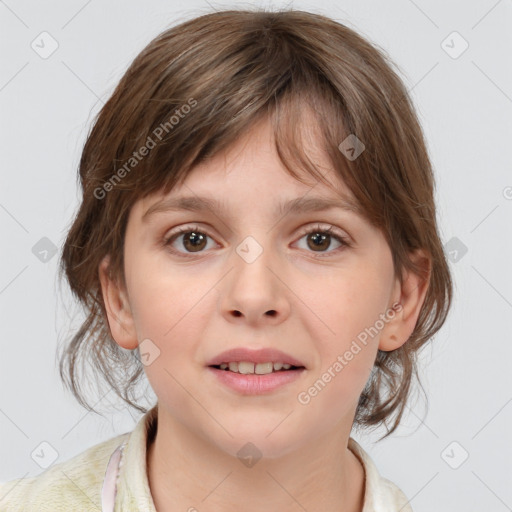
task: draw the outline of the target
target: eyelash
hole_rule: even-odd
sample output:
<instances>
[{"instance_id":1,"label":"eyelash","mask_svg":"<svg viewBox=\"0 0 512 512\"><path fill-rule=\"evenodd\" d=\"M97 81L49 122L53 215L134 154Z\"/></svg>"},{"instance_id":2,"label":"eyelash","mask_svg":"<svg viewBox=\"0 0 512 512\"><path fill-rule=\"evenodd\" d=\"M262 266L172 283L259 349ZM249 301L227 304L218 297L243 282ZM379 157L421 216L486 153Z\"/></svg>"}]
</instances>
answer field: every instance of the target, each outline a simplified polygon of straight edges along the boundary
<instances>
[{"instance_id":1,"label":"eyelash","mask_svg":"<svg viewBox=\"0 0 512 512\"><path fill-rule=\"evenodd\" d=\"M339 233L335 234L334 228L331 224L327 229L318 224L312 228L306 228L302 230L298 239L299 240L305 236L311 234L327 234L341 243L341 246L331 251L325 251L323 255L322 252L308 251L318 255L319 258L328 257L332 254L351 246L347 238ZM197 226L188 225L181 228L177 231L166 236L163 240L162 245L169 248L172 253L186 258L191 257L196 254L200 255L203 251L185 253L170 248L171 243L181 235L187 233L194 232L203 234L211 238L214 238Z\"/></svg>"}]
</instances>

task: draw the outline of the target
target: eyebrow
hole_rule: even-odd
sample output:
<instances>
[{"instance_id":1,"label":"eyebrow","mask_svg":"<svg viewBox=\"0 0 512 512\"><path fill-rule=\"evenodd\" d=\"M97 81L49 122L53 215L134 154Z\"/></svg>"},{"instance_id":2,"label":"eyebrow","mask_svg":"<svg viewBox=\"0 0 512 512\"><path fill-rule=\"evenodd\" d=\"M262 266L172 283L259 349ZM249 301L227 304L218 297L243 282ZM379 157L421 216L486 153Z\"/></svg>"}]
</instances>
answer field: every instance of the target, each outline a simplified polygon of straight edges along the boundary
<instances>
[{"instance_id":1,"label":"eyebrow","mask_svg":"<svg viewBox=\"0 0 512 512\"><path fill-rule=\"evenodd\" d=\"M299 197L279 204L275 212L276 216L281 216L287 213L302 213L322 211L336 208L354 213L358 215L362 214L360 207L351 199L347 197L333 198L311 197ZM224 213L226 209L223 203L216 199L198 196L183 196L181 197L173 197L161 200L149 207L142 217L142 222L146 222L154 214L163 212L185 210L197 212L208 212L214 214L218 212Z\"/></svg>"}]
</instances>

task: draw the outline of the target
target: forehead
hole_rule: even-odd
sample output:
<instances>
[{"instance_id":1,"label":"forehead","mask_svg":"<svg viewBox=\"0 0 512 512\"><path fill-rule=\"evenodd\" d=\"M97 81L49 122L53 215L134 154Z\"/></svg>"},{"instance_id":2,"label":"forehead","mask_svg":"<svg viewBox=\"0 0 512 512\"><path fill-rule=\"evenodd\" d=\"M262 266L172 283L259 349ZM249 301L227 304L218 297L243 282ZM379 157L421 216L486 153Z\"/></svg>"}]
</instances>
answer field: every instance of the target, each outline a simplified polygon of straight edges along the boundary
<instances>
[{"instance_id":1,"label":"forehead","mask_svg":"<svg viewBox=\"0 0 512 512\"><path fill-rule=\"evenodd\" d=\"M353 195L333 168L328 156L319 149L322 145L314 131L310 127L303 133L304 151L328 184L321 181L305 170L294 166L294 172L299 176L298 180L290 174L277 153L271 124L266 118L256 124L227 149L205 160L191 170L182 183L178 184L167 194L160 192L146 197L140 203L139 209L143 218L147 219L155 212L165 209L182 209L214 212L228 209L230 203L259 203L272 204L272 208L278 214L287 211L295 212L325 209L329 206L337 206L355 213L363 213Z\"/></svg>"}]
</instances>

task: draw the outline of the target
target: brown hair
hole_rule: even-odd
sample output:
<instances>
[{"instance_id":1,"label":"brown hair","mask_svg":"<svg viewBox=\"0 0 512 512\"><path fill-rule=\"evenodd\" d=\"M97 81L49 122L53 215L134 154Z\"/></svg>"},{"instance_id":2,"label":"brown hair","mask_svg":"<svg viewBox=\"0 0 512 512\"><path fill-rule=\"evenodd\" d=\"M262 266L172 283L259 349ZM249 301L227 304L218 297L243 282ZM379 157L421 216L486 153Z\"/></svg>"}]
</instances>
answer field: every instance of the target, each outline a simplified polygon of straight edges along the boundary
<instances>
[{"instance_id":1,"label":"brown hair","mask_svg":"<svg viewBox=\"0 0 512 512\"><path fill-rule=\"evenodd\" d=\"M61 378L82 405L93 411L84 394L77 364L87 362L126 403L145 413L132 394L136 383L144 373L141 361L115 343L110 333L98 275L100 260L110 254L110 275L124 284L123 243L129 210L136 200L155 192L168 193L176 183L181 183L196 164L230 146L259 119L269 116L273 123L277 153L290 174L299 181L298 167L328 185L323 176L304 152L301 136L306 108L315 116L322 145L339 176L354 195L368 221L382 230L392 251L395 274L401 278L403 269L421 272L407 254L421 247L432 257L430 281L415 329L406 343L394 351L379 351L372 372L359 401L354 424L359 426L386 425L390 434L398 426L415 376L417 351L443 326L452 301L452 281L437 228L434 198L434 179L424 138L408 93L385 53L345 26L323 15L299 11L229 10L205 14L182 23L161 33L137 56L98 115L85 143L79 166L83 198L63 246L60 274L64 271L72 291L86 310L86 318L59 359ZM347 158L337 146L353 133L366 147L357 159ZM387 426L392 415L396 416L391 429Z\"/></svg>"}]
</instances>

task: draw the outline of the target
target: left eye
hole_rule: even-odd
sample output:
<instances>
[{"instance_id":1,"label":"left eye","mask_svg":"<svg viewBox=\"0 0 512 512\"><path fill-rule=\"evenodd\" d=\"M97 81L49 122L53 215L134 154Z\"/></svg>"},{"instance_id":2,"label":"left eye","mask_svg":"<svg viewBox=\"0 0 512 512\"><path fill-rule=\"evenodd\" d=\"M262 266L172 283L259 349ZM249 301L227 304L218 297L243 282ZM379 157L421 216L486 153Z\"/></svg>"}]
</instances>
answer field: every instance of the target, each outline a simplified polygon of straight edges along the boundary
<instances>
[{"instance_id":1,"label":"left eye","mask_svg":"<svg viewBox=\"0 0 512 512\"><path fill-rule=\"evenodd\" d=\"M332 226L326 229L319 226L313 229L309 229L303 233L299 240L302 240L305 236L307 247L313 250L313 252L334 252L335 250L349 245L345 237L340 234L339 235L332 233ZM326 251L321 249L328 249L331 245L333 239L339 244L338 247L331 251Z\"/></svg>"},{"instance_id":2,"label":"left eye","mask_svg":"<svg viewBox=\"0 0 512 512\"><path fill-rule=\"evenodd\" d=\"M332 231L333 227L326 228L321 226L317 226L302 232L299 241L306 237L306 247L314 252L320 253L325 252L331 253L345 246L350 246L347 240L342 234L334 234ZM166 237L162 243L166 246L173 246L175 241L181 237L183 237L181 244L186 250L184 252L173 248L173 251L181 255L188 253L196 253L203 252L207 245L207 240L212 238L197 227L187 226ZM330 247L334 239L338 243L338 247L330 251L327 251Z\"/></svg>"}]
</instances>

